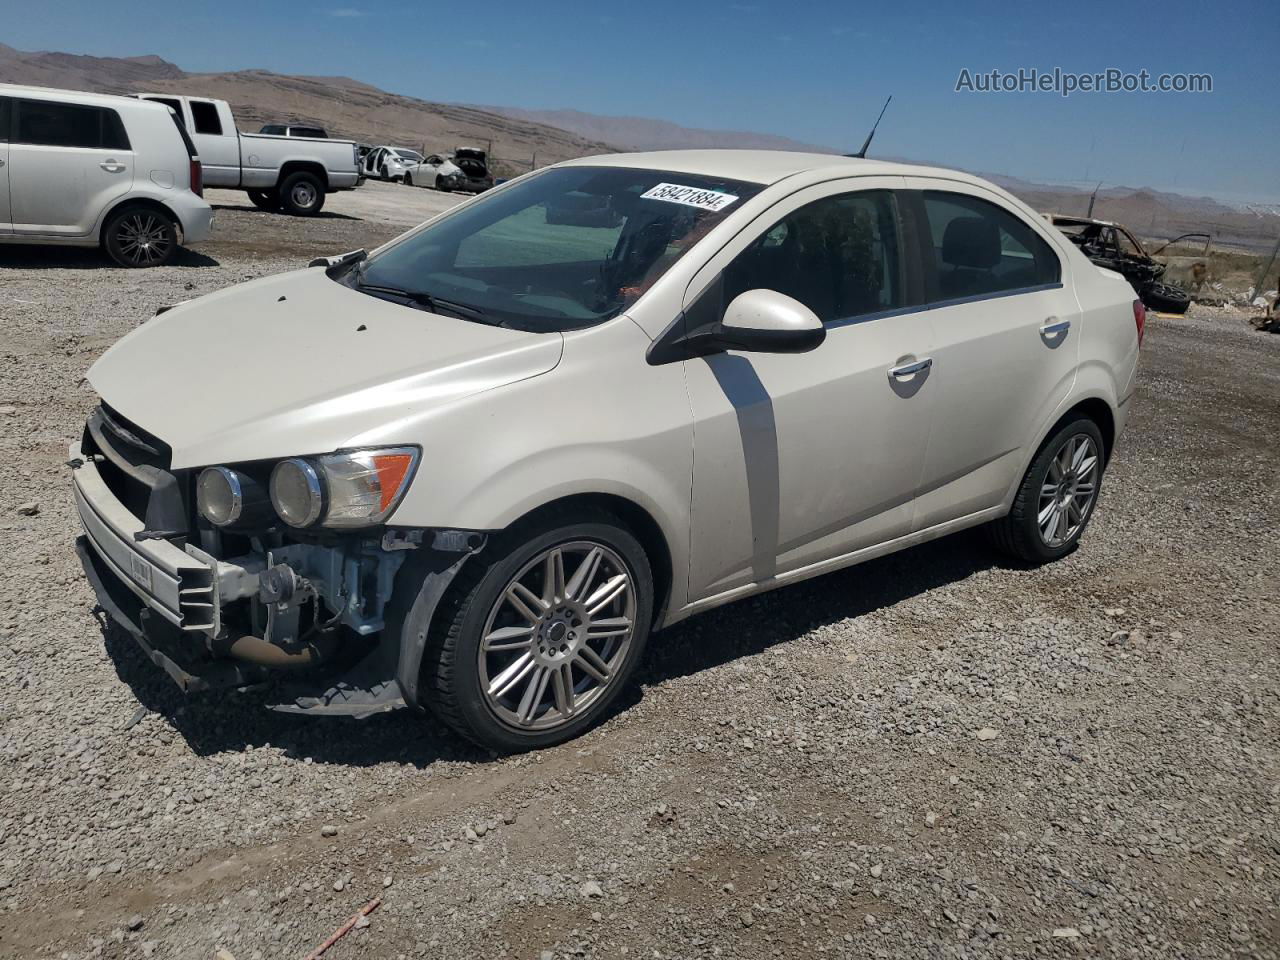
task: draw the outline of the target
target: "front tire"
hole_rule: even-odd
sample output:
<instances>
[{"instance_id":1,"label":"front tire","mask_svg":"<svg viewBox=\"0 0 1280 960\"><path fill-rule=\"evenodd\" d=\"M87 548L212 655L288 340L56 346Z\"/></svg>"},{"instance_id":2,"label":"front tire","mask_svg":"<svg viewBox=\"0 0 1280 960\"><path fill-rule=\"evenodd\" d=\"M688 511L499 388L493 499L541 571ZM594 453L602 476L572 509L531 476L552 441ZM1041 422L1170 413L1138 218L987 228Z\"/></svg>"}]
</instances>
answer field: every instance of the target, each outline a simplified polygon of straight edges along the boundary
<instances>
[{"instance_id":1,"label":"front tire","mask_svg":"<svg viewBox=\"0 0 1280 960\"><path fill-rule=\"evenodd\" d=\"M443 176L436 176L435 189L441 192L450 192L451 188Z\"/></svg>"},{"instance_id":2,"label":"front tire","mask_svg":"<svg viewBox=\"0 0 1280 960\"><path fill-rule=\"evenodd\" d=\"M1190 306L1191 298L1189 294L1178 287L1160 282L1153 282L1144 288L1140 297L1145 306L1156 311L1174 314L1185 314Z\"/></svg>"},{"instance_id":3,"label":"front tire","mask_svg":"<svg viewBox=\"0 0 1280 960\"><path fill-rule=\"evenodd\" d=\"M281 199L279 193L275 190L247 190L248 197L255 207L268 212L279 212L281 205Z\"/></svg>"},{"instance_id":4,"label":"front tire","mask_svg":"<svg viewBox=\"0 0 1280 960\"><path fill-rule=\"evenodd\" d=\"M573 739L600 721L631 676L643 650L651 624L654 591L650 562L636 538L612 514L593 512L515 528L491 541L485 550L468 560L439 609L425 650L419 687L433 713L466 739L504 754L542 748Z\"/></svg>"},{"instance_id":5,"label":"front tire","mask_svg":"<svg viewBox=\"0 0 1280 960\"><path fill-rule=\"evenodd\" d=\"M295 216L313 216L320 212L324 204L325 196L323 185L315 175L301 170L290 175L284 180L279 189L281 204L285 212Z\"/></svg>"},{"instance_id":6,"label":"front tire","mask_svg":"<svg viewBox=\"0 0 1280 960\"><path fill-rule=\"evenodd\" d=\"M178 231L176 221L169 215L152 207L132 206L115 213L103 228L103 245L107 253L116 264L129 268L142 268L166 265L172 261L178 249Z\"/></svg>"},{"instance_id":7,"label":"front tire","mask_svg":"<svg viewBox=\"0 0 1280 960\"><path fill-rule=\"evenodd\" d=\"M1080 414L1060 426L1044 444L1028 469L1016 494L1010 514L991 524L988 529L995 545L1004 552L1030 564L1039 565L1059 559L1075 549L1090 520L1100 492L1105 465L1105 449L1101 431L1093 419Z\"/></svg>"}]
</instances>

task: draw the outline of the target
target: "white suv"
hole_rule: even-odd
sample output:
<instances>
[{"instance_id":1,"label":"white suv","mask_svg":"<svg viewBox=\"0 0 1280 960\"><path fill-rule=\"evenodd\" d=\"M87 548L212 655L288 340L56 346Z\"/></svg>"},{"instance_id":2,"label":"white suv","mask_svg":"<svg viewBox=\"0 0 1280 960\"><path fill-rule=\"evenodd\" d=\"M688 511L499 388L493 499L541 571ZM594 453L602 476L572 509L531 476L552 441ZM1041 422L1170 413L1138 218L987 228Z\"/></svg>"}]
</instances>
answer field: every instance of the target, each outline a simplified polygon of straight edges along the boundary
<instances>
[{"instance_id":1,"label":"white suv","mask_svg":"<svg viewBox=\"0 0 1280 960\"><path fill-rule=\"evenodd\" d=\"M983 180L950 171L820 155L695 150L575 160L519 178L456 208L366 256L362 251L175 306L114 345L87 374L103 401L71 451L76 499L86 532L78 548L103 605L185 689L242 684L293 669L306 681L275 704L290 711L362 715L402 706L426 707L464 735L501 751L543 746L574 736L600 718L633 670L649 633L701 611L982 523L999 545L1026 563L1053 561L1075 548L1094 510L1106 464L1129 412L1145 316L1124 278L1098 268L1025 205Z\"/></svg>"},{"instance_id":2,"label":"white suv","mask_svg":"<svg viewBox=\"0 0 1280 960\"><path fill-rule=\"evenodd\" d=\"M8 175L0 178L0 243L102 246L116 263L132 268L168 264L181 244L203 240L210 234L214 211L202 198L201 167L193 146L167 107L130 98L0 84L0 164Z\"/></svg>"}]
</instances>

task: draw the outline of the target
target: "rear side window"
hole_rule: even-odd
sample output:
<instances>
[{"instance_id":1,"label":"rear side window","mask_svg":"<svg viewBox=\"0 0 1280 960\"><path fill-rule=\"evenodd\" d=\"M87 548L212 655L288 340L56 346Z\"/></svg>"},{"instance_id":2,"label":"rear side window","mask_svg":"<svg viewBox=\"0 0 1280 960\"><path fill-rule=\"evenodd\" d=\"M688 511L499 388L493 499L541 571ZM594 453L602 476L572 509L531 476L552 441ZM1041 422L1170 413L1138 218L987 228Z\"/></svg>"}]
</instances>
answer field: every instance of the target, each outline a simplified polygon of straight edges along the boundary
<instances>
[{"instance_id":1,"label":"rear side window","mask_svg":"<svg viewBox=\"0 0 1280 960\"><path fill-rule=\"evenodd\" d=\"M216 105L207 101L189 100L195 132L199 134L221 135L223 131Z\"/></svg>"},{"instance_id":2,"label":"rear side window","mask_svg":"<svg viewBox=\"0 0 1280 960\"><path fill-rule=\"evenodd\" d=\"M154 97L145 98L145 99L162 104L172 109L180 126L185 127L185 122L180 101L172 98Z\"/></svg>"},{"instance_id":3,"label":"rear side window","mask_svg":"<svg viewBox=\"0 0 1280 960\"><path fill-rule=\"evenodd\" d=\"M48 101L17 100L11 122L11 142L52 146L128 150L129 141L119 114L113 109Z\"/></svg>"},{"instance_id":4,"label":"rear side window","mask_svg":"<svg viewBox=\"0 0 1280 960\"><path fill-rule=\"evenodd\" d=\"M935 301L989 295L1060 282L1060 261L1047 242L1022 220L994 203L972 196L944 191L923 191L923 205L928 223L928 245L932 250L936 286Z\"/></svg>"},{"instance_id":5,"label":"rear side window","mask_svg":"<svg viewBox=\"0 0 1280 960\"><path fill-rule=\"evenodd\" d=\"M863 191L824 198L797 209L770 228L731 263L724 273L723 308L739 294L753 288L767 288L783 293L807 305L824 323L893 310L905 304L895 201L889 191Z\"/></svg>"},{"instance_id":6,"label":"rear side window","mask_svg":"<svg viewBox=\"0 0 1280 960\"><path fill-rule=\"evenodd\" d=\"M268 124L262 127L259 132L266 135L284 135L285 129L282 125Z\"/></svg>"}]
</instances>

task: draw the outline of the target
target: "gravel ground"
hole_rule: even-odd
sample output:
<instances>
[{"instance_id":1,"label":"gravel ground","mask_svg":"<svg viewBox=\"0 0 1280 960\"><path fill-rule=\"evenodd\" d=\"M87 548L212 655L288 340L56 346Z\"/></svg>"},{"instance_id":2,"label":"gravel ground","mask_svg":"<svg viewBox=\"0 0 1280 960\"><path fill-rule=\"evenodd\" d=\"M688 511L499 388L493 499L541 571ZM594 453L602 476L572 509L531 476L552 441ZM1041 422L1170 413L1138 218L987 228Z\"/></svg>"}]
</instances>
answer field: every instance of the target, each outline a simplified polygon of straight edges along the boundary
<instances>
[{"instance_id":1,"label":"gravel ground","mask_svg":"<svg viewBox=\"0 0 1280 960\"><path fill-rule=\"evenodd\" d=\"M961 535L698 617L656 637L638 687L610 722L576 742L534 755L495 760L407 712L362 722L282 717L259 709L262 693L186 699L133 646L99 624L70 543L76 531L63 458L94 400L81 377L96 355L161 305L394 235L406 220L452 201L431 192L371 184L311 222L263 214L227 193L214 239L173 267L136 273L105 268L92 253L0 249L0 554L9 572L0 594L0 957L234 958L301 957L376 895L383 904L326 955L333 958L434 957L1181 957L1280 957L1280 665L1277 661L1279 337L1256 333L1232 310L1150 319L1137 405L1081 550L1039 571L1003 566L975 534Z\"/></svg>"}]
</instances>

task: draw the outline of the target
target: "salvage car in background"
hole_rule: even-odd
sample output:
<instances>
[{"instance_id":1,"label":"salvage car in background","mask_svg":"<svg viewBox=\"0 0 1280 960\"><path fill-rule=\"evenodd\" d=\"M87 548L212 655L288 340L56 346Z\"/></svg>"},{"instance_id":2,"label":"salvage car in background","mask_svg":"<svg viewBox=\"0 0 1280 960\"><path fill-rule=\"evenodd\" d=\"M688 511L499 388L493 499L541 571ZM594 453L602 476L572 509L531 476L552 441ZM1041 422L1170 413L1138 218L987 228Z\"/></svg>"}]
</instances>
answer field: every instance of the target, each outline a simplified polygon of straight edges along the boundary
<instances>
[{"instance_id":1,"label":"salvage car in background","mask_svg":"<svg viewBox=\"0 0 1280 960\"><path fill-rule=\"evenodd\" d=\"M407 171L423 161L423 154L409 148L381 146L369 151L362 159L362 168L365 175L386 181L401 181Z\"/></svg>"},{"instance_id":2,"label":"salvage car in background","mask_svg":"<svg viewBox=\"0 0 1280 960\"><path fill-rule=\"evenodd\" d=\"M243 133L239 133L227 101L166 94L138 94L137 98L160 103L172 109L194 142L204 168L205 183L209 186L245 190L253 204L263 210L280 211L299 216L310 216L321 212L327 194L359 186L356 145L353 141Z\"/></svg>"},{"instance_id":3,"label":"salvage car in background","mask_svg":"<svg viewBox=\"0 0 1280 960\"><path fill-rule=\"evenodd\" d=\"M181 244L204 240L212 230L213 210L202 197L202 169L193 144L165 107L123 97L0 84L0 199L0 243L41 244L101 247L119 266L148 267L170 263Z\"/></svg>"},{"instance_id":4,"label":"salvage car in background","mask_svg":"<svg viewBox=\"0 0 1280 960\"><path fill-rule=\"evenodd\" d=\"M1167 267L1148 254L1139 240L1121 224L1097 219L1053 214L1048 217L1095 265L1120 273L1129 282L1144 304L1153 310L1177 314L1185 313L1190 305L1190 295L1181 288L1161 281ZM1204 237L1204 234L1188 234L1184 236Z\"/></svg>"},{"instance_id":5,"label":"salvage car in background","mask_svg":"<svg viewBox=\"0 0 1280 960\"><path fill-rule=\"evenodd\" d=\"M984 523L999 547L1030 564L1057 560L1075 549L1094 511L1107 462L1130 411L1145 315L1123 278L1098 269L1027 206L988 182L954 171L813 154L713 149L594 157L539 170L447 212L368 255L363 250L188 301L165 311L109 349L86 375L102 400L70 451L75 501L86 530L77 547L102 605L185 690L241 685L293 671L303 685L277 692L279 710L364 716L407 705L427 708L463 735L502 752L542 747L574 737L601 719L632 674L650 633L699 612Z\"/></svg>"},{"instance_id":6,"label":"salvage car in background","mask_svg":"<svg viewBox=\"0 0 1280 960\"><path fill-rule=\"evenodd\" d=\"M475 148L459 147L450 155L431 154L416 165L406 169L402 180L406 185L432 187L443 192L458 190L479 193L494 187L494 180L488 168L486 151Z\"/></svg>"}]
</instances>

